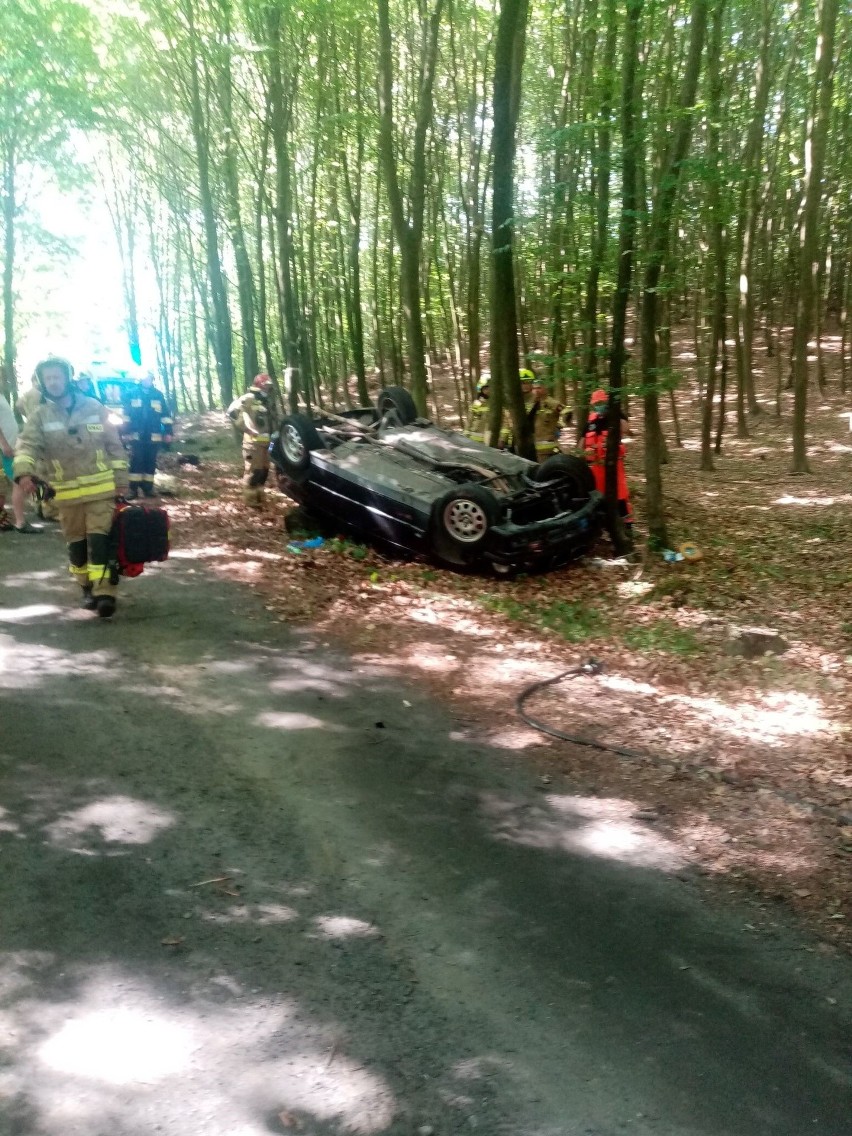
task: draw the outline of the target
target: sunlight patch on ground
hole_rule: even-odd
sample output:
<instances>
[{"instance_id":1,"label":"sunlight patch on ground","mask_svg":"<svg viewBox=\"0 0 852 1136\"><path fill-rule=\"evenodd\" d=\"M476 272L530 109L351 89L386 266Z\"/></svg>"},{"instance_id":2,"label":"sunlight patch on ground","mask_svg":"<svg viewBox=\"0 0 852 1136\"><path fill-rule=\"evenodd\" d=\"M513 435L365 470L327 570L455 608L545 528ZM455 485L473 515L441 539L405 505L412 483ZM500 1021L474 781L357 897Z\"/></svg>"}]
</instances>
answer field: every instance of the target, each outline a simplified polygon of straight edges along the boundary
<instances>
[{"instance_id":1,"label":"sunlight patch on ground","mask_svg":"<svg viewBox=\"0 0 852 1136\"><path fill-rule=\"evenodd\" d=\"M481 797L482 810L496 838L502 841L547 851L558 851L587 857L614 860L636 867L670 872L679 870L689 862L689 856L679 844L657 833L645 823L632 818L638 807L633 802L614 798L596 798L551 794L545 797L541 805L485 794Z\"/></svg>"},{"instance_id":2,"label":"sunlight patch on ground","mask_svg":"<svg viewBox=\"0 0 852 1136\"><path fill-rule=\"evenodd\" d=\"M48 581L61 581L64 590L68 584L68 573L55 570L49 571L34 571L30 573L10 574L4 577L2 582L4 587L23 587L30 588L35 583L42 583Z\"/></svg>"},{"instance_id":3,"label":"sunlight patch on ground","mask_svg":"<svg viewBox=\"0 0 852 1136\"><path fill-rule=\"evenodd\" d=\"M269 1118L286 1109L310 1126L317 1123L368 1136L388 1128L396 1111L393 1095L383 1079L346 1055L342 1033L330 1026L318 1027L301 1016L295 1002L280 997L245 1000L226 974L209 979L211 996L173 1002L153 984L114 966L89 967L65 978L78 980L73 996L64 993L60 1001L34 997L32 988L22 987L20 1001L8 1004L3 1038L15 1041L2 1055L0 1092L23 1103L34 1127L45 1136L66 1136L70 1132L131 1132L147 1136L166 1130L193 1136L269 1136ZM223 981L240 1004L221 1004Z\"/></svg>"},{"instance_id":4,"label":"sunlight patch on ground","mask_svg":"<svg viewBox=\"0 0 852 1136\"><path fill-rule=\"evenodd\" d=\"M492 629L483 625L481 621L474 618L467 618L428 607L409 608L406 614L409 619L415 622L449 629L456 633L463 634L478 638L491 638L494 633Z\"/></svg>"},{"instance_id":5,"label":"sunlight patch on ground","mask_svg":"<svg viewBox=\"0 0 852 1136\"><path fill-rule=\"evenodd\" d=\"M197 1043L191 1031L164 1016L155 1016L146 1011L116 1006L82 1015L66 1023L37 1050L37 1059L51 1070L81 1078L92 1077L98 1081L113 1085L149 1084L183 1072L187 1067Z\"/></svg>"},{"instance_id":6,"label":"sunlight patch on ground","mask_svg":"<svg viewBox=\"0 0 852 1136\"><path fill-rule=\"evenodd\" d=\"M94 829L101 842L137 845L150 843L164 830L173 826L178 821L174 814L150 803L123 796L117 795L101 799L64 814L46 828L49 839L56 845L71 850L77 850L72 846L85 834Z\"/></svg>"},{"instance_id":7,"label":"sunlight patch on ground","mask_svg":"<svg viewBox=\"0 0 852 1136\"><path fill-rule=\"evenodd\" d=\"M71 675L92 675L109 674L114 677L116 673L114 652L100 651L84 653L70 652L38 644L28 644L24 647L11 636L0 634L0 688L17 689L35 685L45 679Z\"/></svg>"},{"instance_id":8,"label":"sunlight patch on ground","mask_svg":"<svg viewBox=\"0 0 852 1136\"><path fill-rule=\"evenodd\" d=\"M211 545L203 547L195 547L171 550L169 554L170 559L184 559L188 560L203 559L213 559L225 556L232 556L233 550L227 546L223 545Z\"/></svg>"},{"instance_id":9,"label":"sunlight patch on ground","mask_svg":"<svg viewBox=\"0 0 852 1136\"><path fill-rule=\"evenodd\" d=\"M334 940L354 938L365 938L374 937L379 934L378 930L374 925L353 917L339 916L319 916L312 921L322 937Z\"/></svg>"},{"instance_id":10,"label":"sunlight patch on ground","mask_svg":"<svg viewBox=\"0 0 852 1136\"><path fill-rule=\"evenodd\" d=\"M13 624L25 623L32 620L60 614L63 609L51 604L32 604L16 608L0 608L0 623Z\"/></svg>"},{"instance_id":11,"label":"sunlight patch on ground","mask_svg":"<svg viewBox=\"0 0 852 1136\"><path fill-rule=\"evenodd\" d=\"M834 497L818 496L806 496L802 497L789 495L785 495L775 499L772 503L778 505L792 505L810 507L827 507L842 504L852 504L852 494L845 494Z\"/></svg>"},{"instance_id":12,"label":"sunlight patch on ground","mask_svg":"<svg viewBox=\"0 0 852 1136\"><path fill-rule=\"evenodd\" d=\"M237 905L230 907L225 911L207 911L201 913L201 917L205 922L220 923L254 923L260 925L270 925L291 922L299 918L299 912L293 908L282 904L258 904L256 905Z\"/></svg>"},{"instance_id":13,"label":"sunlight patch on ground","mask_svg":"<svg viewBox=\"0 0 852 1136\"><path fill-rule=\"evenodd\" d=\"M343 727L305 713L280 711L276 712L268 711L258 715L255 720L256 724L272 729L287 731L295 731L317 729L338 732L343 732Z\"/></svg>"},{"instance_id":14,"label":"sunlight patch on ground","mask_svg":"<svg viewBox=\"0 0 852 1136\"><path fill-rule=\"evenodd\" d=\"M6 808L0 806L0 833L4 832L15 833L20 832L20 825L15 821L11 819L11 815Z\"/></svg>"},{"instance_id":15,"label":"sunlight patch on ground","mask_svg":"<svg viewBox=\"0 0 852 1136\"><path fill-rule=\"evenodd\" d=\"M642 695L653 699L658 705L684 708L696 713L706 727L775 747L791 737L811 737L821 734L831 735L837 732L838 727L829 717L822 701L814 696L790 691L774 691L733 702L711 697L700 697L684 694L666 694L656 686L616 675L604 674L597 679L602 687L618 693Z\"/></svg>"}]
</instances>

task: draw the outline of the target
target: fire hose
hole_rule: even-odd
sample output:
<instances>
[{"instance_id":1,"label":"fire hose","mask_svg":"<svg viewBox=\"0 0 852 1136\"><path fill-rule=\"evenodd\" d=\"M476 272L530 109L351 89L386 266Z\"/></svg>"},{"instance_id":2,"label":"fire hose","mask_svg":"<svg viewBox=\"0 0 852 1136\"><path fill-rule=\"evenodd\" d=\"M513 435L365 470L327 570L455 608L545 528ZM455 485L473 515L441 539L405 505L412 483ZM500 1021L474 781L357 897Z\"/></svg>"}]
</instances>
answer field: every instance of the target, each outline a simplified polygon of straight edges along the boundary
<instances>
[{"instance_id":1,"label":"fire hose","mask_svg":"<svg viewBox=\"0 0 852 1136\"><path fill-rule=\"evenodd\" d=\"M547 735L572 744L615 754L625 760L638 761L694 776L718 775L718 768L704 762L682 760L648 751L640 751L603 742L597 739L569 733L531 716L525 709L526 702L535 694L568 678L600 676L605 670L604 663L594 658L590 658L583 663L565 670L550 678L536 681L522 690L515 700L515 709L522 721L532 728ZM807 812L823 817L840 826L852 826L852 815L834 807L807 800L774 786L761 786L764 792L788 804Z\"/></svg>"}]
</instances>

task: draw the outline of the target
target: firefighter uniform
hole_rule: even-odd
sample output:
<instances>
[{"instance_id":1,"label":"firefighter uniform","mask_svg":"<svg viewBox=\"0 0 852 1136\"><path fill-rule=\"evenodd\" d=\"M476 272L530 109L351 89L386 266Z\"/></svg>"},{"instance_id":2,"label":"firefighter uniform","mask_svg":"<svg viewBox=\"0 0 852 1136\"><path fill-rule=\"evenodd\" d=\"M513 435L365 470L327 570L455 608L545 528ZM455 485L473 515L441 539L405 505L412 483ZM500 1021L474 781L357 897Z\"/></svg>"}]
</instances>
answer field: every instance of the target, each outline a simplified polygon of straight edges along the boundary
<instances>
[{"instance_id":1,"label":"firefighter uniform","mask_svg":"<svg viewBox=\"0 0 852 1136\"><path fill-rule=\"evenodd\" d=\"M471 404L469 414L468 427L465 433L471 440L482 443L487 444L490 433L489 426L489 416L490 410L487 397L479 397ZM507 413L505 410L499 436L501 448L507 444L510 436L510 430Z\"/></svg>"},{"instance_id":2,"label":"firefighter uniform","mask_svg":"<svg viewBox=\"0 0 852 1136\"><path fill-rule=\"evenodd\" d=\"M153 497L158 452L163 445L171 442L174 428L174 421L168 404L163 394L152 385L146 385L143 381L125 402L123 408L124 422L122 428L122 437L129 447L130 461L129 477L130 499L136 498L140 492L144 496Z\"/></svg>"},{"instance_id":3,"label":"firefighter uniform","mask_svg":"<svg viewBox=\"0 0 852 1136\"><path fill-rule=\"evenodd\" d=\"M30 418L37 407L42 403L43 399L42 393L34 380L34 384L19 397L16 404L15 409L20 418L25 421Z\"/></svg>"},{"instance_id":4,"label":"firefighter uniform","mask_svg":"<svg viewBox=\"0 0 852 1136\"><path fill-rule=\"evenodd\" d=\"M265 389L269 382L267 375L258 375L250 389L231 403L227 412L235 427L242 435L242 453L244 465L243 496L247 504L256 508L262 507L265 499L264 487L267 481L270 467L269 447L271 438L272 414L269 399Z\"/></svg>"},{"instance_id":5,"label":"firefighter uniform","mask_svg":"<svg viewBox=\"0 0 852 1136\"><path fill-rule=\"evenodd\" d=\"M116 495L127 490L127 459L117 431L102 403L75 392L68 367L70 403L67 407L51 399L44 399L29 417L17 443L13 470L15 479L37 476L37 469L44 469L55 492L60 524L67 544L71 573L86 595L96 601L101 597L114 597L115 587L111 580L109 541ZM113 598L107 608L97 603L99 614L113 614Z\"/></svg>"},{"instance_id":6,"label":"firefighter uniform","mask_svg":"<svg viewBox=\"0 0 852 1136\"><path fill-rule=\"evenodd\" d=\"M532 418L537 462L543 462L547 457L560 452L558 439L562 424L563 407L553 398L547 396L539 400L532 399L527 404L528 416Z\"/></svg>"}]
</instances>

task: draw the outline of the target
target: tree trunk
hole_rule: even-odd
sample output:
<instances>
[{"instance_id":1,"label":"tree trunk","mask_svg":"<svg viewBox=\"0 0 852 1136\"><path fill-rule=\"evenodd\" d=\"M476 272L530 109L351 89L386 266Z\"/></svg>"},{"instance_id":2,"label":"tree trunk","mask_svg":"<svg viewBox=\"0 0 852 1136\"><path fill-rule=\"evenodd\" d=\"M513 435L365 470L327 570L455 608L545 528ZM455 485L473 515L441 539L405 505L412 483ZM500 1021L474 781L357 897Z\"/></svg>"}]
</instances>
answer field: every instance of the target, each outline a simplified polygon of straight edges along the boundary
<instances>
[{"instance_id":1,"label":"tree trunk","mask_svg":"<svg viewBox=\"0 0 852 1136\"><path fill-rule=\"evenodd\" d=\"M657 356L658 304L661 271L668 251L672 218L683 164L689 148L692 125L691 111L694 106L700 74L708 11L708 0L693 0L688 54L680 93L675 111L671 140L665 156L649 227L649 240L643 286L640 318L642 357L642 377L644 389L646 501L649 536L656 546L665 547L668 541L664 512L661 467L663 456L663 441L660 425Z\"/></svg>"},{"instance_id":2,"label":"tree trunk","mask_svg":"<svg viewBox=\"0 0 852 1136\"><path fill-rule=\"evenodd\" d=\"M598 370L598 351L597 330L599 278L606 255L609 207L611 158L610 140L612 105L615 74L615 56L617 37L616 0L606 0L606 38L602 68L602 88L598 127L597 153L592 156L595 169L596 208L586 292L586 300L583 320L587 337L582 370L584 385L582 410L585 416L589 395L597 384Z\"/></svg>"},{"instance_id":3,"label":"tree trunk","mask_svg":"<svg viewBox=\"0 0 852 1136\"><path fill-rule=\"evenodd\" d=\"M238 299L241 319L243 379L246 388L259 371L255 316L255 285L241 216L238 173L235 146L235 125L233 115L233 84L231 67L233 44L231 34L229 5L222 5L226 23L223 48L225 56L220 77L220 106L224 123L223 138L223 176L227 217L237 276Z\"/></svg>"},{"instance_id":4,"label":"tree trunk","mask_svg":"<svg viewBox=\"0 0 852 1136\"><path fill-rule=\"evenodd\" d=\"M711 441L717 369L720 349L724 352L727 289L725 225L721 194L720 131L722 98L721 53L725 0L716 0L713 11L707 68L708 106L707 112L708 196L711 250L713 269L711 332L707 362L705 397L702 404L700 469L711 473L714 469Z\"/></svg>"},{"instance_id":5,"label":"tree trunk","mask_svg":"<svg viewBox=\"0 0 852 1136\"><path fill-rule=\"evenodd\" d=\"M270 120L276 169L275 215L279 271L278 276L281 293L281 303L284 327L284 355L286 364L288 389L285 393L292 412L298 408L300 391L310 406L311 375L303 373L304 358L301 327L297 309L293 236L293 223L292 166L288 136L289 130L287 100L284 88L282 65L283 46L281 32L281 9L270 6L266 11L270 58L269 79L269 100Z\"/></svg>"},{"instance_id":6,"label":"tree trunk","mask_svg":"<svg viewBox=\"0 0 852 1136\"><path fill-rule=\"evenodd\" d=\"M502 0L496 35L493 108L492 223L492 327L491 331L492 387L489 425L492 442L496 440L501 427L503 406L508 405L511 414L516 448L521 455L535 460L532 427L526 413L519 375L515 288L513 267L514 203L514 168L519 84L525 49L528 0Z\"/></svg>"},{"instance_id":7,"label":"tree trunk","mask_svg":"<svg viewBox=\"0 0 852 1136\"><path fill-rule=\"evenodd\" d=\"M626 356L625 347L627 312L630 297L637 224L637 155L641 140L639 129L641 102L637 77L640 49L639 31L642 17L643 0L627 0L626 21L623 49L623 71L621 104L622 184L622 205L619 223L619 237L617 279L612 311L612 331L609 356L609 426L607 440L605 479L607 522L616 555L631 551L632 541L619 513L617 499L617 469L621 438L621 417Z\"/></svg>"},{"instance_id":8,"label":"tree trunk","mask_svg":"<svg viewBox=\"0 0 852 1136\"><path fill-rule=\"evenodd\" d=\"M198 171L198 186L204 230L206 259L214 324L211 337L216 363L221 398L225 406L232 401L234 381L232 333L225 278L222 271L216 211L212 187L208 123L205 116L201 98L199 70L202 64L194 18L194 3L187 5L191 56L190 67L191 124Z\"/></svg>"},{"instance_id":9,"label":"tree trunk","mask_svg":"<svg viewBox=\"0 0 852 1136\"><path fill-rule=\"evenodd\" d=\"M3 220L4 224L3 303L4 351L1 391L13 407L16 400L17 387L16 374L16 354L14 282L16 247L16 216L17 212L16 189L16 158L14 149L10 145L4 154L3 185Z\"/></svg>"},{"instance_id":10,"label":"tree trunk","mask_svg":"<svg viewBox=\"0 0 852 1136\"><path fill-rule=\"evenodd\" d=\"M794 381L793 446L792 473L809 473L806 439L808 382L807 349L813 325L816 279L818 268L819 210L821 189L832 100L833 77L835 62L835 37L838 18L839 0L820 0L818 18L818 33L815 71L816 113L810 120L805 146L804 206L802 211L796 316L793 337L793 377Z\"/></svg>"},{"instance_id":11,"label":"tree trunk","mask_svg":"<svg viewBox=\"0 0 852 1136\"><path fill-rule=\"evenodd\" d=\"M388 0L377 0L379 21L379 109L380 117L379 150L389 202L392 225L400 252L400 283L408 346L413 398L421 415L427 415L427 377L421 303L420 277L426 173L426 139L433 112L433 89L438 50L438 38L443 0L437 0L429 24L422 65L411 159L411 172L407 215L398 173L394 139L393 103L394 73L392 54L393 49Z\"/></svg>"}]
</instances>

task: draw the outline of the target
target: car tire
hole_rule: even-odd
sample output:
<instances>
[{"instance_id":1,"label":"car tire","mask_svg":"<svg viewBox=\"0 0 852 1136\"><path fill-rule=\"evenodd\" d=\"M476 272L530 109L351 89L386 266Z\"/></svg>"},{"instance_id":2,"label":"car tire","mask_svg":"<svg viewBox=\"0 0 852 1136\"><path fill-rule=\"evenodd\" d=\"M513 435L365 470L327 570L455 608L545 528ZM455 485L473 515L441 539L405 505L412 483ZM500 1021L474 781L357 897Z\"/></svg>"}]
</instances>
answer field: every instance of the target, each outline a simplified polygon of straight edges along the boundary
<instances>
[{"instance_id":1,"label":"car tire","mask_svg":"<svg viewBox=\"0 0 852 1136\"><path fill-rule=\"evenodd\" d=\"M388 416L393 415L400 426L412 425L418 417L418 412L414 401L410 393L400 386L392 386L381 390L377 400L377 407L380 420Z\"/></svg>"},{"instance_id":2,"label":"car tire","mask_svg":"<svg viewBox=\"0 0 852 1136\"><path fill-rule=\"evenodd\" d=\"M565 454L555 454L548 458L532 471L532 479L537 482L562 481L570 483L572 496L578 498L588 498L595 488L594 476L587 462L581 457Z\"/></svg>"},{"instance_id":3,"label":"car tire","mask_svg":"<svg viewBox=\"0 0 852 1136\"><path fill-rule=\"evenodd\" d=\"M277 442L274 449L284 471L295 479L301 478L307 471L310 465L310 452L325 447L313 421L305 415L295 414L285 417L280 424Z\"/></svg>"},{"instance_id":4,"label":"car tire","mask_svg":"<svg viewBox=\"0 0 852 1136\"><path fill-rule=\"evenodd\" d=\"M464 566L476 559L483 552L492 528L499 521L501 514L499 502L491 490L475 483L458 485L448 491L434 503L432 515L432 536L434 549L438 557L445 562L454 566Z\"/></svg>"}]
</instances>

